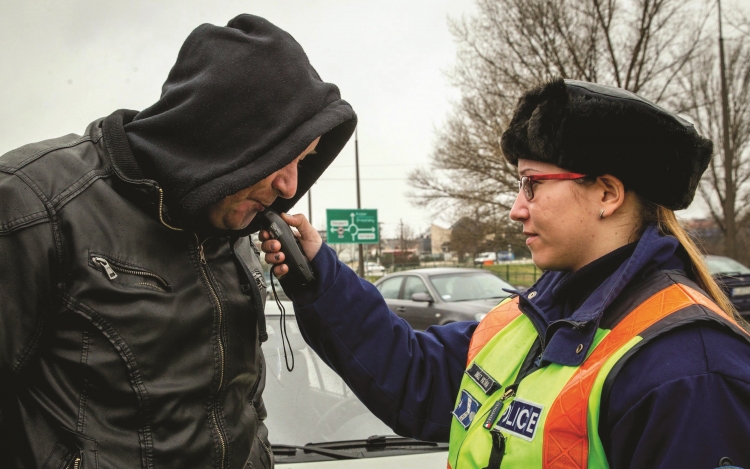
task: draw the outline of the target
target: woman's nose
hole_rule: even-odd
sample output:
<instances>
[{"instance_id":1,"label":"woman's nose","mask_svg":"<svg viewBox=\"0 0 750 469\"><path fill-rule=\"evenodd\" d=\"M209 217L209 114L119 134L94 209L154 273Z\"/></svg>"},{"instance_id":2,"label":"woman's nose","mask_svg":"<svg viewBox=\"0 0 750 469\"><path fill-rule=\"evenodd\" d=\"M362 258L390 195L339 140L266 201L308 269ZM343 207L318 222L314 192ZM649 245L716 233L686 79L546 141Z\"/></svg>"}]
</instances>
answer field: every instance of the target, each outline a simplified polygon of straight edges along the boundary
<instances>
[{"instance_id":1,"label":"woman's nose","mask_svg":"<svg viewBox=\"0 0 750 469\"><path fill-rule=\"evenodd\" d=\"M529 217L529 213L525 196L523 196L520 190L510 211L510 219L514 221L523 221Z\"/></svg>"}]
</instances>

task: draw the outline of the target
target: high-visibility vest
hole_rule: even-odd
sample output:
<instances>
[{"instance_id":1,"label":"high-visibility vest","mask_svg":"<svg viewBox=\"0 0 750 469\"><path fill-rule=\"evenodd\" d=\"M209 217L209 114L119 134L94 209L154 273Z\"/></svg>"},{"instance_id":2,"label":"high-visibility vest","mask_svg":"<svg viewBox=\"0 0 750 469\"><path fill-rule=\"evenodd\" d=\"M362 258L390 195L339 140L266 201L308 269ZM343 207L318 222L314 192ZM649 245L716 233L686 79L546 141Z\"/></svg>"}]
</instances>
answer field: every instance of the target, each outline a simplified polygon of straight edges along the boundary
<instances>
[{"instance_id":1,"label":"high-visibility vest","mask_svg":"<svg viewBox=\"0 0 750 469\"><path fill-rule=\"evenodd\" d=\"M732 318L720 309L696 287L672 281L623 315L619 322L610 329L599 328L581 366L565 366L553 363L536 370L517 382L517 376L539 334L531 322L519 309L517 296L502 302L482 320L472 337L464 376L454 409L450 437L448 467L454 469L495 469L501 462L503 468L580 469L609 467L598 431L601 398L604 384L610 372L620 359L644 341L644 335L650 339L675 325L702 320L713 320L723 323L739 334L748 335Z\"/></svg>"}]
</instances>

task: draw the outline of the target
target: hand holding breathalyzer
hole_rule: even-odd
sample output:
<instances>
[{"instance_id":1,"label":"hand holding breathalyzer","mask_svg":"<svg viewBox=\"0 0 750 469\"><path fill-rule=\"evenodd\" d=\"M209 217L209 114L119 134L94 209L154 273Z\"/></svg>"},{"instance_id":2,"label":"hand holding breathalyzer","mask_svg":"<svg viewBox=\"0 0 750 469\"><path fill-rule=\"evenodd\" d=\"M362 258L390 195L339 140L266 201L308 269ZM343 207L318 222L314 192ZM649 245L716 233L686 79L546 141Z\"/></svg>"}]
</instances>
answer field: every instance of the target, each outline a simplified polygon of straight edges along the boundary
<instances>
[{"instance_id":1,"label":"hand holding breathalyzer","mask_svg":"<svg viewBox=\"0 0 750 469\"><path fill-rule=\"evenodd\" d=\"M300 214L291 216L287 214L278 214L266 208L266 211L260 213L263 229L259 234L259 238L262 242L261 249L266 253L265 258L266 262L273 265L273 273L278 278L282 278L291 272L292 278L303 284L313 280L312 273L307 262L316 256L322 245L322 240L318 232L309 223L304 215ZM284 224L288 225L296 229L298 233L294 234Z\"/></svg>"}]
</instances>

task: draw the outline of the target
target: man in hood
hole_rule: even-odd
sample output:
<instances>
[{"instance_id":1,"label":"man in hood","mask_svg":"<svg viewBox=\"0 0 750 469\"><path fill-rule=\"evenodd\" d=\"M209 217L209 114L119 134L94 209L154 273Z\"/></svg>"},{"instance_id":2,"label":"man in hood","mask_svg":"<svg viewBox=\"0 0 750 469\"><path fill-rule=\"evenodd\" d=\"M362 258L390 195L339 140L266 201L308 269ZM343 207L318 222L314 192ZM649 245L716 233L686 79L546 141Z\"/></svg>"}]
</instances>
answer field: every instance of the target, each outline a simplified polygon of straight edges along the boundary
<instances>
[{"instance_id":1,"label":"man in hood","mask_svg":"<svg viewBox=\"0 0 750 469\"><path fill-rule=\"evenodd\" d=\"M0 427L4 467L94 468L103 467L183 468L188 467L236 468L273 466L261 395L266 378L261 343L267 338L264 313L265 289L258 252L247 236L260 228L257 215L268 207L285 212L305 193L339 153L355 129L356 116L335 85L322 81L298 43L287 33L260 17L240 14L224 27L203 24L187 38L155 104L141 112L121 110L90 124L82 136L72 135L27 145L0 156Z\"/></svg>"}]
</instances>

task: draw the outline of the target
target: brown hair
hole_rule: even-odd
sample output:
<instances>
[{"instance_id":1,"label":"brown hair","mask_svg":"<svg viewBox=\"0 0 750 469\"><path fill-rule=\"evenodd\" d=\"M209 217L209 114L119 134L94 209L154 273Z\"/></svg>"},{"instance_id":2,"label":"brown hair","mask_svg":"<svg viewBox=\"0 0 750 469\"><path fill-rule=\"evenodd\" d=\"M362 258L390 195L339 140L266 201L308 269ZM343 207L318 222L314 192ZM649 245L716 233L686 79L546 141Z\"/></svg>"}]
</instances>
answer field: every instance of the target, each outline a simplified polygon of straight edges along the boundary
<instances>
[{"instance_id":1,"label":"brown hair","mask_svg":"<svg viewBox=\"0 0 750 469\"><path fill-rule=\"evenodd\" d=\"M674 211L648 201L641 199L641 232L651 223L656 223L661 235L675 236L687 253L691 263L692 271L696 282L719 307L730 316L744 329L750 330L750 325L740 316L722 288L718 284L707 268L703 255L697 245L678 221Z\"/></svg>"}]
</instances>

